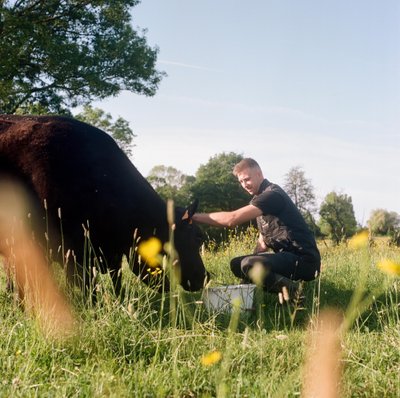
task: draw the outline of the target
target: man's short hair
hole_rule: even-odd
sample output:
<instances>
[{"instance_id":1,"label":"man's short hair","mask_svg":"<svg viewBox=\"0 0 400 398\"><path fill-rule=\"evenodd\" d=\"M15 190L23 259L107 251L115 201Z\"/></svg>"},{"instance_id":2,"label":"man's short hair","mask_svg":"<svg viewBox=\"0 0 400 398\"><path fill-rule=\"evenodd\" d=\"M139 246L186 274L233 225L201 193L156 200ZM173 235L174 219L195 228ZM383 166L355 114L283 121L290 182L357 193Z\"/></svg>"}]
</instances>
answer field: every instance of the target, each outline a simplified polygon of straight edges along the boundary
<instances>
[{"instance_id":1,"label":"man's short hair","mask_svg":"<svg viewBox=\"0 0 400 398\"><path fill-rule=\"evenodd\" d=\"M233 169L233 175L237 177L238 174L244 170L248 168L255 168L261 171L261 169L259 165L254 159L250 158L243 158L240 162L235 165Z\"/></svg>"}]
</instances>

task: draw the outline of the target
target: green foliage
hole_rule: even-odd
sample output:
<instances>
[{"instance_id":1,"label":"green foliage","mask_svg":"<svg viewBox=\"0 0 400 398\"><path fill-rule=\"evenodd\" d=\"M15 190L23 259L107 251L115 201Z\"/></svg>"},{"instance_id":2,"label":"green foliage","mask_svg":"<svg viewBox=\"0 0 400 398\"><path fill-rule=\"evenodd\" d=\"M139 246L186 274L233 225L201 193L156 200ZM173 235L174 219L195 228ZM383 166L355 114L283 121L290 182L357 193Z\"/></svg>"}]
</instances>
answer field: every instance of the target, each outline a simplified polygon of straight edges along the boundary
<instances>
[{"instance_id":1,"label":"green foliage","mask_svg":"<svg viewBox=\"0 0 400 398\"><path fill-rule=\"evenodd\" d=\"M316 223L314 215L316 211L316 203L314 191L314 188L310 180L305 177L305 171L299 166L291 168L285 176L285 180L283 186L286 192L291 198L303 216L314 235L320 236L320 229Z\"/></svg>"},{"instance_id":2,"label":"green foliage","mask_svg":"<svg viewBox=\"0 0 400 398\"><path fill-rule=\"evenodd\" d=\"M346 238L351 236L356 232L357 224L354 213L351 197L345 194L339 194L335 192L328 193L320 207L320 224L321 232L329 237L334 243L338 244Z\"/></svg>"},{"instance_id":3,"label":"green foliage","mask_svg":"<svg viewBox=\"0 0 400 398\"><path fill-rule=\"evenodd\" d=\"M190 189L196 177L186 175L172 166L157 165L151 169L147 179L153 187L164 200L172 199L176 205L184 207L190 203L192 199Z\"/></svg>"},{"instance_id":4,"label":"green foliage","mask_svg":"<svg viewBox=\"0 0 400 398\"><path fill-rule=\"evenodd\" d=\"M323 236L321 229L312 213L308 211L303 214L303 216L308 226L316 238L322 238Z\"/></svg>"},{"instance_id":5,"label":"green foliage","mask_svg":"<svg viewBox=\"0 0 400 398\"><path fill-rule=\"evenodd\" d=\"M244 192L237 180L232 174L232 170L235 164L239 162L243 157L242 156L231 152L218 154L210 158L207 164L200 166L197 171L195 177L186 175L172 166L156 165L150 172L147 178L158 193L165 199L172 198L179 205L185 206L194 198L199 199L199 211L209 212L222 210L227 211L236 209L248 203L250 199L248 195ZM208 231L212 228L205 227Z\"/></svg>"},{"instance_id":6,"label":"green foliage","mask_svg":"<svg viewBox=\"0 0 400 398\"><path fill-rule=\"evenodd\" d=\"M102 0L90 1L82 0L66 1L52 0L44 1L25 0L21 1L0 1L0 113L12 113L38 103L50 112L63 113L63 109L83 104L87 104L94 100L117 95L122 89L145 95L154 95L163 74L155 69L158 49L149 47L146 42L145 31L135 31L131 25L131 8L138 4L139 0Z\"/></svg>"},{"instance_id":7,"label":"green foliage","mask_svg":"<svg viewBox=\"0 0 400 398\"><path fill-rule=\"evenodd\" d=\"M391 245L395 246L400 247L400 228L394 228L390 230L389 235L389 241Z\"/></svg>"},{"instance_id":8,"label":"green foliage","mask_svg":"<svg viewBox=\"0 0 400 398\"><path fill-rule=\"evenodd\" d=\"M244 158L241 155L231 152L218 154L210 158L206 164L200 166L196 173L196 179L191 189L192 195L199 199L200 207L200 211L210 212L211 211L226 211L233 210L248 204L250 198L246 192L242 189L236 178L232 173L234 165Z\"/></svg>"},{"instance_id":9,"label":"green foliage","mask_svg":"<svg viewBox=\"0 0 400 398\"><path fill-rule=\"evenodd\" d=\"M376 209L371 212L370 218L367 223L370 230L372 234L377 235L385 235L389 234L393 231L400 226L400 216L395 211L390 212L384 209Z\"/></svg>"},{"instance_id":10,"label":"green foliage","mask_svg":"<svg viewBox=\"0 0 400 398\"><path fill-rule=\"evenodd\" d=\"M291 198L303 215L315 212L316 204L315 199L314 188L310 180L306 179L304 170L300 166L296 166L291 168L285 176L284 188L287 193Z\"/></svg>"},{"instance_id":11,"label":"green foliage","mask_svg":"<svg viewBox=\"0 0 400 398\"><path fill-rule=\"evenodd\" d=\"M74 117L73 116L70 110L61 106L56 109L51 110L47 105L36 102L36 103L26 102L20 105L22 106L15 110L14 114L19 115L59 115L63 116Z\"/></svg>"},{"instance_id":12,"label":"green foliage","mask_svg":"<svg viewBox=\"0 0 400 398\"><path fill-rule=\"evenodd\" d=\"M197 169L195 181L190 189L192 197L199 199L199 211L203 212L228 211L235 210L249 203L250 197L242 188L235 177L232 172L234 165L244 158L242 155L231 152L218 154L210 158L208 162ZM228 239L230 235L228 230L210 226L203 225L202 228L205 232L208 239L220 242ZM247 228L246 224L238 229Z\"/></svg>"},{"instance_id":13,"label":"green foliage","mask_svg":"<svg viewBox=\"0 0 400 398\"><path fill-rule=\"evenodd\" d=\"M149 174L147 178L155 189L165 186L169 186L174 187L178 189L182 187L186 182L187 176L172 166L156 165L151 169Z\"/></svg>"},{"instance_id":14,"label":"green foliage","mask_svg":"<svg viewBox=\"0 0 400 398\"><path fill-rule=\"evenodd\" d=\"M131 155L132 142L135 135L129 126L129 122L119 116L116 121L113 123L111 114L105 113L102 109L94 108L89 105L85 105L82 112L76 115L75 118L92 125L110 134L116 141L122 150L129 156Z\"/></svg>"}]
</instances>

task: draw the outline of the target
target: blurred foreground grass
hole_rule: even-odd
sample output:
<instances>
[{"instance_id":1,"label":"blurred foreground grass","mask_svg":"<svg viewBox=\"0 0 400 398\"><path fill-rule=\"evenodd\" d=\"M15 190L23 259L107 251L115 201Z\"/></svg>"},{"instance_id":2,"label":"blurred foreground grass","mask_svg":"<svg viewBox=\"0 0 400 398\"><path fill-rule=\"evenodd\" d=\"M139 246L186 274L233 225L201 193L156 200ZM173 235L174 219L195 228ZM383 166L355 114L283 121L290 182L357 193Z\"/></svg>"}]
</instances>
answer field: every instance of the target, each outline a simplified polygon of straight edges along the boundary
<instances>
[{"instance_id":1,"label":"blurred foreground grass","mask_svg":"<svg viewBox=\"0 0 400 398\"><path fill-rule=\"evenodd\" d=\"M100 276L99 301L94 307L88 307L78 299L74 299L74 306L79 323L75 337L62 341L46 340L41 334L34 320L28 317L5 289L4 276L2 272L0 296L0 396L103 397L293 397L302 395L304 376L304 363L309 345L309 332L317 323L318 316L326 308L335 307L341 314L347 311L356 291L361 299L355 304L356 314L347 331L342 335L340 345L343 374L340 389L343 397L400 397L400 279L388 276L377 269L376 264L385 257L400 264L400 250L389 246L384 242L379 242L372 247L354 251L345 245L334 247L321 245L323 269L320 279L305 285L306 301L305 308L296 310L280 305L276 297L268 294L258 296L257 311L228 314L209 314L201 303L201 293L186 293L179 289L176 293L177 308L172 323L169 308L169 295L162 296L149 289L124 267L124 299L114 297L108 275ZM214 283L232 284L237 282L228 269L230 257L253 251L253 231L231 237L230 243L219 248L210 247L202 253L206 266L214 275ZM366 297L368 302L362 314L357 313L357 307Z\"/></svg>"}]
</instances>

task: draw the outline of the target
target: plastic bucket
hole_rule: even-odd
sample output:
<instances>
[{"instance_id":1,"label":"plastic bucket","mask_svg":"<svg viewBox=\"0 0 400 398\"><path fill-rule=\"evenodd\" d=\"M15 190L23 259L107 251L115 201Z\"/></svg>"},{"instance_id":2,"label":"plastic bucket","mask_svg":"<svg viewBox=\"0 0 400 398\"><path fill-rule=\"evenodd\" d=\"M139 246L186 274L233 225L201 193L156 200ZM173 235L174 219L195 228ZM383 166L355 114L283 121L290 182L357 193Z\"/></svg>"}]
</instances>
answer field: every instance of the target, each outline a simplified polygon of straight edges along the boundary
<instances>
[{"instance_id":1,"label":"plastic bucket","mask_svg":"<svg viewBox=\"0 0 400 398\"><path fill-rule=\"evenodd\" d=\"M252 310L253 308L254 293L256 285L252 284L240 284L238 285L231 285L215 287L205 288L203 292L203 302L207 309L211 311L231 311L233 306L232 301L239 298L241 310Z\"/></svg>"}]
</instances>

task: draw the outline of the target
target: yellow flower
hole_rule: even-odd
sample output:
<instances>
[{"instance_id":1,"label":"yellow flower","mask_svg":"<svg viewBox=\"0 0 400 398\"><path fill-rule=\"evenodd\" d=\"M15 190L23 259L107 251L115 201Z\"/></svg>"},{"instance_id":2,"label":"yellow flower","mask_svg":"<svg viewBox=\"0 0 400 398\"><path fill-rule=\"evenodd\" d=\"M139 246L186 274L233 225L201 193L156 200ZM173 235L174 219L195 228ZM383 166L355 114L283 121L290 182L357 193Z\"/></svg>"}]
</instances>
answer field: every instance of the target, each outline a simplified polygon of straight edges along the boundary
<instances>
[{"instance_id":1,"label":"yellow flower","mask_svg":"<svg viewBox=\"0 0 400 398\"><path fill-rule=\"evenodd\" d=\"M211 366L217 363L222 359L222 355L221 352L217 351L213 351L209 353L202 356L204 357L201 358L201 362L203 366Z\"/></svg>"},{"instance_id":2,"label":"yellow flower","mask_svg":"<svg viewBox=\"0 0 400 398\"><path fill-rule=\"evenodd\" d=\"M349 247L353 249L357 249L368 246L369 234L367 230L365 230L353 236L349 241Z\"/></svg>"},{"instance_id":3,"label":"yellow flower","mask_svg":"<svg viewBox=\"0 0 400 398\"><path fill-rule=\"evenodd\" d=\"M262 286L267 275L267 269L259 262L255 262L253 266L249 271L249 275L251 280L258 286Z\"/></svg>"},{"instance_id":4,"label":"yellow flower","mask_svg":"<svg viewBox=\"0 0 400 398\"><path fill-rule=\"evenodd\" d=\"M147 268L147 271L150 275L155 276L161 274L162 272L161 268L158 266L153 267L155 268Z\"/></svg>"},{"instance_id":5,"label":"yellow flower","mask_svg":"<svg viewBox=\"0 0 400 398\"><path fill-rule=\"evenodd\" d=\"M151 267L157 267L160 263L160 256L159 254L161 250L162 246L160 240L154 237L152 237L146 241L144 241L139 244L138 251L140 255L147 263Z\"/></svg>"},{"instance_id":6,"label":"yellow flower","mask_svg":"<svg viewBox=\"0 0 400 398\"><path fill-rule=\"evenodd\" d=\"M400 276L400 263L397 263L389 259L382 259L377 265L377 267L382 271L390 275L396 276Z\"/></svg>"}]
</instances>

